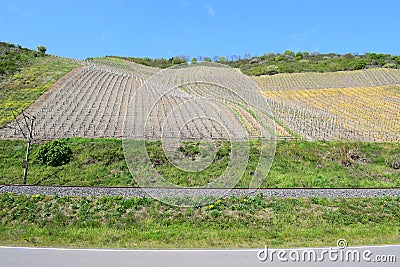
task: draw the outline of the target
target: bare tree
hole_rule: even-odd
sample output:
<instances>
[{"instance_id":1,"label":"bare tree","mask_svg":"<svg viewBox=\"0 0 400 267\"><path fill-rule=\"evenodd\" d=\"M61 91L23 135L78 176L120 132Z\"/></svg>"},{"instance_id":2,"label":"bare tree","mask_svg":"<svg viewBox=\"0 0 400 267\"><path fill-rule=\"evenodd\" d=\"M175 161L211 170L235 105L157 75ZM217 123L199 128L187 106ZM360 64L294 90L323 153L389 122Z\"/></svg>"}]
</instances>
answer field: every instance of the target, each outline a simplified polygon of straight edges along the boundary
<instances>
[{"instance_id":1,"label":"bare tree","mask_svg":"<svg viewBox=\"0 0 400 267\"><path fill-rule=\"evenodd\" d=\"M23 184L26 184L26 182L28 174L28 164L29 160L30 148L33 138L33 133L34 121L37 119L33 116L28 114L26 114L23 110L21 114L23 120L20 122L21 119L18 119L14 111L12 111L15 121L18 127L19 128L14 128L12 126L8 126L9 128L13 128L14 130L19 130L24 137L27 141L27 145L25 158L23 162L24 173L23 176Z\"/></svg>"}]
</instances>

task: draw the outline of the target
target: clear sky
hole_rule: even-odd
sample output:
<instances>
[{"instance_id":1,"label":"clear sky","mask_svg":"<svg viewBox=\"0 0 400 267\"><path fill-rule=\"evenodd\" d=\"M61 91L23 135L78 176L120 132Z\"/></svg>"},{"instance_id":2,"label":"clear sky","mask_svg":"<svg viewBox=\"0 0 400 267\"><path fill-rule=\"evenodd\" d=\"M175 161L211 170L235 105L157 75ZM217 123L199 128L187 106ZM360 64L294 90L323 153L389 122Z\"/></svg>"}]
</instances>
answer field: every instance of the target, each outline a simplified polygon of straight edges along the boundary
<instances>
[{"instance_id":1,"label":"clear sky","mask_svg":"<svg viewBox=\"0 0 400 267\"><path fill-rule=\"evenodd\" d=\"M360 53L371 52L400 54L400 0L263 0L257 1L213 0L145 0L141 1L129 0L76 0L55 0L51 1L33 0L0 0L0 41L15 43L33 49L40 45L46 46L48 53L67 57L82 58L109 55L144 57L163 57L168 58L176 55L207 56L223 55L228 57L232 55L261 55L268 52L283 52L288 49L295 51L350 53Z\"/></svg>"}]
</instances>

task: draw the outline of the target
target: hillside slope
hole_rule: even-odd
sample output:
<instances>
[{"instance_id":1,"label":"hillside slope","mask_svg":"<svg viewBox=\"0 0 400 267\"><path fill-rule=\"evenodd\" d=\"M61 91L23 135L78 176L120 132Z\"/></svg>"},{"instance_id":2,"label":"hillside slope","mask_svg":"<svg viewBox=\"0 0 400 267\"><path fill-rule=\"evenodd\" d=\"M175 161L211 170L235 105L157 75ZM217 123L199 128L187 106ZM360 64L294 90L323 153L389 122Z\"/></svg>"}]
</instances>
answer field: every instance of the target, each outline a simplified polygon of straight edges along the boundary
<instances>
[{"instance_id":1,"label":"hillside slope","mask_svg":"<svg viewBox=\"0 0 400 267\"><path fill-rule=\"evenodd\" d=\"M277 90L295 90L314 89L337 88L377 86L385 85L400 84L400 69L372 68L372 69L349 71L318 73L314 72L304 73L280 74L269 76L271 75L264 75L252 78L266 91Z\"/></svg>"},{"instance_id":2,"label":"hillside slope","mask_svg":"<svg viewBox=\"0 0 400 267\"><path fill-rule=\"evenodd\" d=\"M14 119L13 113L18 114L30 105L42 94L48 89L60 78L64 75L80 65L80 64L72 60L48 55L38 52L10 44L0 42L0 127Z\"/></svg>"},{"instance_id":3,"label":"hillside slope","mask_svg":"<svg viewBox=\"0 0 400 267\"><path fill-rule=\"evenodd\" d=\"M13 120L13 110L16 115L24 109L36 117L35 136L39 139L47 139L71 137L122 137L123 125L126 119L129 102L145 80L161 70L160 68L147 66L117 57L96 58L85 62L85 66L70 72L78 63L70 60L46 55L38 52L3 43L0 43L2 62L0 85L0 127ZM278 135L295 137L310 140L347 140L396 142L400 141L399 110L399 99L400 69L373 68L364 70L323 73L299 73L262 76L253 78L260 86L277 124ZM211 80L217 84L223 84L227 81L237 83L236 77L229 74L228 69L213 69L191 68L192 73L180 73L175 77L165 78L168 84L172 78L183 83L198 74L199 79ZM201 85L191 84L182 89L191 96L200 95L217 90L210 85ZM252 114L245 108L235 105L234 111L246 127L252 127ZM22 138L21 134L16 130L1 129L0 134L1 138ZM172 97L163 104L164 112L155 116L162 117L176 97ZM199 115L193 106L185 114L189 116ZM147 106L150 95L141 100L138 105ZM42 94L53 85L52 91ZM14 121L11 126L18 128ZM160 126L158 121L154 127ZM58 80L63 75L64 79ZM138 111L134 114L142 114Z\"/></svg>"},{"instance_id":4,"label":"hillside slope","mask_svg":"<svg viewBox=\"0 0 400 267\"><path fill-rule=\"evenodd\" d=\"M374 69L328 73L310 73L280 74L272 76L261 76L253 79L263 88L261 93L268 103L276 120L290 132L308 140L344 140L400 142L400 70L395 69L375 68Z\"/></svg>"}]
</instances>

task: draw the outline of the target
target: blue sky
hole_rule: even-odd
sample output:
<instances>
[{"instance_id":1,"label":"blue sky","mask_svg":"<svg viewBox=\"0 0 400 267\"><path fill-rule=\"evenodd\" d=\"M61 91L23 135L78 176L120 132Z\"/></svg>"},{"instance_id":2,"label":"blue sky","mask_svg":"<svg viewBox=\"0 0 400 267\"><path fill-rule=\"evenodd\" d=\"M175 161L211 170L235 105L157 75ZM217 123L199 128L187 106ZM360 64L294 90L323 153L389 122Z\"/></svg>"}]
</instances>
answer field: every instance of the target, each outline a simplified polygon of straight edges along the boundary
<instances>
[{"instance_id":1,"label":"blue sky","mask_svg":"<svg viewBox=\"0 0 400 267\"><path fill-rule=\"evenodd\" d=\"M223 55L228 57L232 55L261 55L267 52L283 52L288 49L295 51L350 53L360 53L371 52L400 54L400 1L396 0L373 1L369 0L302 0L226 1L164 0L145 0L141 1L127 0L99 1L79 0L48 1L36 0L30 1L0 0L0 40L17 44L33 49L40 45L46 46L49 53L62 56L80 58L113 55L142 57L147 56L154 58L163 57L168 58L176 55L207 56Z\"/></svg>"}]
</instances>

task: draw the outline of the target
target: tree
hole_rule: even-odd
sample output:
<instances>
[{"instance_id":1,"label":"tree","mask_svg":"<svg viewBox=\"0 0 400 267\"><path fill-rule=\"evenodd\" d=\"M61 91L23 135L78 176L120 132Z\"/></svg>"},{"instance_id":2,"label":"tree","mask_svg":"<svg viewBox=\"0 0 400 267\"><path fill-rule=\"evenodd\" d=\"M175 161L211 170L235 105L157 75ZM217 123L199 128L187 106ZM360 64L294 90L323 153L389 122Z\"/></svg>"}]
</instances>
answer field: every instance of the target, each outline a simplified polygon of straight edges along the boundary
<instances>
[{"instance_id":1,"label":"tree","mask_svg":"<svg viewBox=\"0 0 400 267\"><path fill-rule=\"evenodd\" d=\"M364 69L366 68L366 64L365 60L359 60L355 62L354 65L354 70L359 70Z\"/></svg>"},{"instance_id":2,"label":"tree","mask_svg":"<svg viewBox=\"0 0 400 267\"><path fill-rule=\"evenodd\" d=\"M227 60L225 56L219 56L217 61L220 63L224 64L227 63Z\"/></svg>"},{"instance_id":3,"label":"tree","mask_svg":"<svg viewBox=\"0 0 400 267\"><path fill-rule=\"evenodd\" d=\"M400 56L393 56L392 59L394 61L399 65L400 65Z\"/></svg>"},{"instance_id":4,"label":"tree","mask_svg":"<svg viewBox=\"0 0 400 267\"><path fill-rule=\"evenodd\" d=\"M302 60L304 56L303 55L301 52L297 52L295 56L297 60Z\"/></svg>"},{"instance_id":5,"label":"tree","mask_svg":"<svg viewBox=\"0 0 400 267\"><path fill-rule=\"evenodd\" d=\"M281 61L285 58L281 55L279 54L275 56L274 61Z\"/></svg>"},{"instance_id":6,"label":"tree","mask_svg":"<svg viewBox=\"0 0 400 267\"><path fill-rule=\"evenodd\" d=\"M171 63L174 65L186 63L186 60L184 60L178 57L174 57L171 59Z\"/></svg>"},{"instance_id":7,"label":"tree","mask_svg":"<svg viewBox=\"0 0 400 267\"><path fill-rule=\"evenodd\" d=\"M197 58L195 57L193 57L191 61L192 64L196 64L197 62Z\"/></svg>"},{"instance_id":8,"label":"tree","mask_svg":"<svg viewBox=\"0 0 400 267\"><path fill-rule=\"evenodd\" d=\"M353 60L354 58L354 56L352 54L348 53L343 55L342 54L342 58L343 58L347 60Z\"/></svg>"},{"instance_id":9,"label":"tree","mask_svg":"<svg viewBox=\"0 0 400 267\"><path fill-rule=\"evenodd\" d=\"M231 58L232 63L233 61L237 61L238 59L238 55L232 55Z\"/></svg>"},{"instance_id":10,"label":"tree","mask_svg":"<svg viewBox=\"0 0 400 267\"><path fill-rule=\"evenodd\" d=\"M273 75L278 73L279 71L279 70L278 66L274 65L269 65L265 70L265 74L269 75Z\"/></svg>"},{"instance_id":11,"label":"tree","mask_svg":"<svg viewBox=\"0 0 400 267\"><path fill-rule=\"evenodd\" d=\"M286 50L284 53L284 55L288 57L293 58L295 57L295 53L294 52L290 50Z\"/></svg>"},{"instance_id":12,"label":"tree","mask_svg":"<svg viewBox=\"0 0 400 267\"><path fill-rule=\"evenodd\" d=\"M46 47L42 46L38 46L37 48L39 52L44 53L42 54L46 53L47 50Z\"/></svg>"},{"instance_id":13,"label":"tree","mask_svg":"<svg viewBox=\"0 0 400 267\"><path fill-rule=\"evenodd\" d=\"M189 60L189 56L187 55L179 55L178 58L186 62Z\"/></svg>"}]
</instances>

